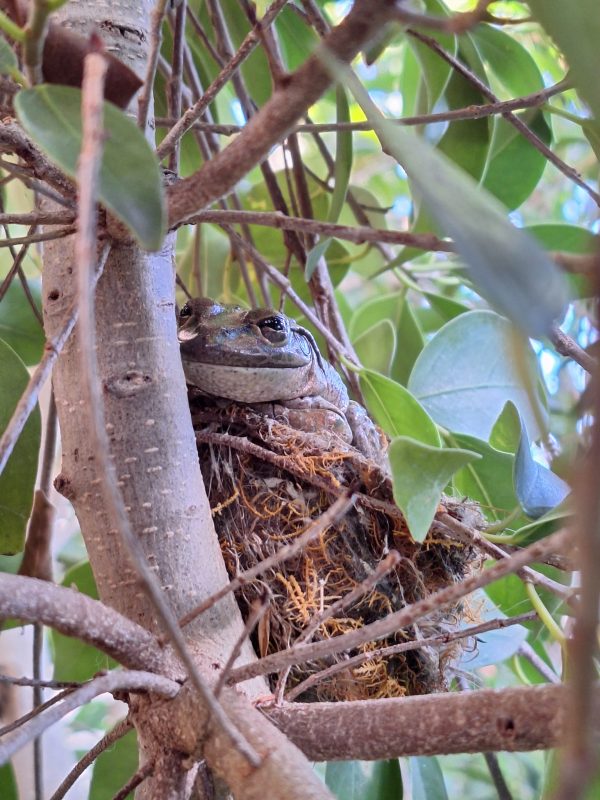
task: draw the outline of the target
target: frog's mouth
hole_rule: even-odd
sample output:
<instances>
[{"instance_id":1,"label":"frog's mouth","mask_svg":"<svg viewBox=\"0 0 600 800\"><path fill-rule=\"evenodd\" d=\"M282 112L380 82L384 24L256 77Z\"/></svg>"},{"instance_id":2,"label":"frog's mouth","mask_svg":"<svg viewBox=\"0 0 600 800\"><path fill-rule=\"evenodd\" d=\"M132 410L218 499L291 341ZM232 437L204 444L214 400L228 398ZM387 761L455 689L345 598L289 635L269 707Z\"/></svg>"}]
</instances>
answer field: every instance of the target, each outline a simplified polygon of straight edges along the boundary
<instances>
[{"instance_id":1,"label":"frog's mouth","mask_svg":"<svg viewBox=\"0 0 600 800\"><path fill-rule=\"evenodd\" d=\"M311 363L293 367L287 366L282 367L217 364L202 363L192 360L188 360L183 355L183 366L187 382L197 388L204 394L224 398L243 403L271 402L294 399L305 395L310 377Z\"/></svg>"}]
</instances>

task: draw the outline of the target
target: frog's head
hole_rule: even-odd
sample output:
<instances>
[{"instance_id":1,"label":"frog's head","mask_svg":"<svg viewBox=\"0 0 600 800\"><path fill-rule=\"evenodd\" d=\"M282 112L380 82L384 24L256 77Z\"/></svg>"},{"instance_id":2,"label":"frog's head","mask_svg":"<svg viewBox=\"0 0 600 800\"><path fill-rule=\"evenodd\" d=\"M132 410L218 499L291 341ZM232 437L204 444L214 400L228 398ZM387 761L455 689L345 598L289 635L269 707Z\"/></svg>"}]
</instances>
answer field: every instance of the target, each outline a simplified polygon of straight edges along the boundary
<instances>
[{"instance_id":1,"label":"frog's head","mask_svg":"<svg viewBox=\"0 0 600 800\"><path fill-rule=\"evenodd\" d=\"M253 368L295 368L307 366L318 353L311 335L282 313L272 309L244 309L240 306L221 304L207 298L190 299L179 312L178 335L183 363L218 365Z\"/></svg>"}]
</instances>

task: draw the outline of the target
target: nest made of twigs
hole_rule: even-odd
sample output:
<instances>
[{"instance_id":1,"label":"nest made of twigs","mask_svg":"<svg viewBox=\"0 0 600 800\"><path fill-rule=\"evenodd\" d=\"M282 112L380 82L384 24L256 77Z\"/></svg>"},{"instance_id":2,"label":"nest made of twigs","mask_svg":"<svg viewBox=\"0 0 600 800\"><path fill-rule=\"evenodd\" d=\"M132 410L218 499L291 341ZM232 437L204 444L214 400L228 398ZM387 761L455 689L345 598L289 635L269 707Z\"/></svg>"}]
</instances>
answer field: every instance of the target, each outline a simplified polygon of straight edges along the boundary
<instances>
[{"instance_id":1,"label":"nest made of twigs","mask_svg":"<svg viewBox=\"0 0 600 800\"><path fill-rule=\"evenodd\" d=\"M311 641L327 639L368 624L463 578L478 557L472 547L451 539L434 523L424 543L418 545L409 534L403 516L393 501L391 483L383 469L331 434L306 434L242 405L220 406L213 401L197 396L191 401L202 469L224 558L231 578L246 571L301 535L347 488L356 493L354 507L294 557L283 562L242 586L236 594L244 615L268 587L271 602L254 635L254 645L261 656L291 647L320 613L369 579L392 550L399 554L394 566L348 607L321 622L312 635ZM368 660L318 680L315 674L364 651L454 631L467 612L462 604L430 614L424 623L396 633L384 641L368 643L351 652L292 667L285 684L289 689L311 677L312 685L299 696L302 701L363 699L428 693L446 688L445 667L456 655L456 647L443 651L426 647ZM473 505L446 499L439 510L461 519L468 514L473 525ZM278 676L271 676L273 688Z\"/></svg>"}]
</instances>

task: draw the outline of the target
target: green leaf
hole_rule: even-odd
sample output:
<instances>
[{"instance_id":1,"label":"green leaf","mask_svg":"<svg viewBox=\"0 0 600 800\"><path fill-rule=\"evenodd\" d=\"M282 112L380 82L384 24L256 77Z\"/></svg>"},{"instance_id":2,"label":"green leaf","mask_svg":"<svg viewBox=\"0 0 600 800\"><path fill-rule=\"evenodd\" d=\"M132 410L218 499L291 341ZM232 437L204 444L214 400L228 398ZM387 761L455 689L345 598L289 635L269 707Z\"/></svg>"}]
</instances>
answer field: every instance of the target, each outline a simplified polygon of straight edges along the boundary
<instances>
[{"instance_id":1,"label":"green leaf","mask_svg":"<svg viewBox=\"0 0 600 800\"><path fill-rule=\"evenodd\" d=\"M360 362L369 368L385 374L389 372L390 367L396 348L396 335L395 330L390 320L383 319L358 337L353 344Z\"/></svg>"},{"instance_id":2,"label":"green leaf","mask_svg":"<svg viewBox=\"0 0 600 800\"><path fill-rule=\"evenodd\" d=\"M435 757L416 756L409 758L409 764L412 793L412 800L448 800L448 797L439 760Z\"/></svg>"},{"instance_id":3,"label":"green leaf","mask_svg":"<svg viewBox=\"0 0 600 800\"><path fill-rule=\"evenodd\" d=\"M444 489L453 474L467 463L480 457L477 453L466 450L454 449L442 449L424 444L407 437L402 436L394 439L390 445L388 453L392 474L394 499L404 515L412 537L420 543L424 540L433 520Z\"/></svg>"},{"instance_id":4,"label":"green leaf","mask_svg":"<svg viewBox=\"0 0 600 800\"><path fill-rule=\"evenodd\" d=\"M560 504L567 496L571 490L567 483L549 469L533 459L527 430L521 420L521 437L514 465L514 478L515 490L524 511L531 518L537 519L550 511Z\"/></svg>"},{"instance_id":5,"label":"green leaf","mask_svg":"<svg viewBox=\"0 0 600 800\"><path fill-rule=\"evenodd\" d=\"M11 74L18 69L18 64L14 50L12 48L6 40L3 35L0 35L0 74Z\"/></svg>"},{"instance_id":6,"label":"green leaf","mask_svg":"<svg viewBox=\"0 0 600 800\"><path fill-rule=\"evenodd\" d=\"M99 182L99 198L131 231L145 249L156 250L161 246L166 226L160 170L156 156L135 123L113 104L104 102L104 120L105 138ZM73 87L44 84L19 92L15 99L15 109L20 122L31 137L50 158L71 177L75 177L82 138L81 119L81 90Z\"/></svg>"},{"instance_id":7,"label":"green leaf","mask_svg":"<svg viewBox=\"0 0 600 800\"><path fill-rule=\"evenodd\" d=\"M425 444L437 447L441 446L441 439L435 424L414 396L400 384L376 372L369 370L362 370L359 374L360 389L371 416L390 438L401 436L409 436Z\"/></svg>"},{"instance_id":8,"label":"green leaf","mask_svg":"<svg viewBox=\"0 0 600 800\"><path fill-rule=\"evenodd\" d=\"M116 742L99 756L94 763L91 783L88 800L104 800L114 796L135 773L138 768L138 750L136 733L133 729ZM133 792L126 797L133 798Z\"/></svg>"},{"instance_id":9,"label":"green leaf","mask_svg":"<svg viewBox=\"0 0 600 800\"><path fill-rule=\"evenodd\" d=\"M516 453L519 445L521 434L521 423L518 410L512 402L508 401L505 405L501 413L495 423L489 438L490 445L497 450L512 454Z\"/></svg>"},{"instance_id":10,"label":"green leaf","mask_svg":"<svg viewBox=\"0 0 600 800\"><path fill-rule=\"evenodd\" d=\"M600 39L600 18L597 0L580 0L576 3L565 3L561 0L530 0L529 5L532 13L554 39L564 54L569 64L571 76L583 96L589 104L595 117L600 120L600 83L597 79L597 44Z\"/></svg>"},{"instance_id":11,"label":"green leaf","mask_svg":"<svg viewBox=\"0 0 600 800\"><path fill-rule=\"evenodd\" d=\"M4 800L19 800L19 795L12 763L8 762L0 766L0 796Z\"/></svg>"},{"instance_id":12,"label":"green leaf","mask_svg":"<svg viewBox=\"0 0 600 800\"><path fill-rule=\"evenodd\" d=\"M112 668L117 663L95 648L75 638L65 636L52 629L50 633L52 647L54 655L54 680L63 681L85 681L90 679L100 670ZM85 561L68 570L61 584L68 588L75 588L82 593L98 600L98 595L92 571L89 562Z\"/></svg>"},{"instance_id":13,"label":"green leaf","mask_svg":"<svg viewBox=\"0 0 600 800\"><path fill-rule=\"evenodd\" d=\"M325 772L325 782L338 800L402 800L403 794L403 787L398 760L387 760L389 761L367 762L354 761L344 762L327 762Z\"/></svg>"},{"instance_id":14,"label":"green leaf","mask_svg":"<svg viewBox=\"0 0 600 800\"><path fill-rule=\"evenodd\" d=\"M44 331L33 311L18 280L13 280L0 306L0 336L19 356L27 366L37 364L40 360L43 352L45 340ZM29 288L37 306L41 311L41 291L40 280L28 280Z\"/></svg>"},{"instance_id":15,"label":"green leaf","mask_svg":"<svg viewBox=\"0 0 600 800\"><path fill-rule=\"evenodd\" d=\"M485 442L472 436L456 435L452 437L453 444L480 454L480 460L469 464L455 474L453 480L455 488L458 493L478 502L487 519L492 522L503 519L519 505L513 486L513 471L514 457L510 454L496 450Z\"/></svg>"},{"instance_id":16,"label":"green leaf","mask_svg":"<svg viewBox=\"0 0 600 800\"><path fill-rule=\"evenodd\" d=\"M525 546L546 537L560 528L566 526L573 518L573 513L567 503L551 510L538 519L520 527L513 538L513 543L517 543L521 546Z\"/></svg>"},{"instance_id":17,"label":"green leaf","mask_svg":"<svg viewBox=\"0 0 600 800\"><path fill-rule=\"evenodd\" d=\"M540 434L537 417L544 412L538 398L531 398L522 380L515 355L514 327L508 320L490 311L478 310L464 313L444 325L422 351L415 364L407 386L436 422L448 430L475 436L480 439L487 440L500 413L509 399L514 403L537 438ZM526 352L533 385L537 383L537 368L533 351L526 344Z\"/></svg>"},{"instance_id":18,"label":"green leaf","mask_svg":"<svg viewBox=\"0 0 600 800\"><path fill-rule=\"evenodd\" d=\"M397 341L402 344L397 347L391 371L392 377L404 385L406 385L415 362L424 346L424 337L412 307L405 298L400 310L400 316L397 326Z\"/></svg>"},{"instance_id":19,"label":"green leaf","mask_svg":"<svg viewBox=\"0 0 600 800\"><path fill-rule=\"evenodd\" d=\"M568 298L565 277L534 240L508 222L505 209L471 178L420 138L386 120L364 90L356 81L352 81L352 90L376 132L384 148L403 166L433 217L445 233L453 238L458 250L470 267L470 273L478 289L503 313L509 316L530 335L538 337L549 332L555 320L563 314Z\"/></svg>"},{"instance_id":20,"label":"green leaf","mask_svg":"<svg viewBox=\"0 0 600 800\"><path fill-rule=\"evenodd\" d=\"M320 259L324 257L332 241L332 237L328 237L321 240L308 252L306 260L305 271L305 279L307 283L309 281L318 265Z\"/></svg>"},{"instance_id":21,"label":"green leaf","mask_svg":"<svg viewBox=\"0 0 600 800\"><path fill-rule=\"evenodd\" d=\"M345 201L350 179L353 157L353 140L351 131L339 130L336 134L336 149L334 169L334 185L328 217L329 222L337 223ZM346 92L339 84L336 88L336 122L341 123L351 122L350 111Z\"/></svg>"},{"instance_id":22,"label":"green leaf","mask_svg":"<svg viewBox=\"0 0 600 800\"><path fill-rule=\"evenodd\" d=\"M2 521L0 528L0 554L10 555L22 551L24 542L27 523L31 509L37 469L41 435L41 427L39 409L37 405L28 419L0 478L0 517ZM19 357L9 345L0 339L0 434L5 430L19 400L29 381L29 375L25 366Z\"/></svg>"},{"instance_id":23,"label":"green leaf","mask_svg":"<svg viewBox=\"0 0 600 800\"><path fill-rule=\"evenodd\" d=\"M441 318L443 322L447 322L452 319L469 310L468 306L455 300L439 294L431 292L425 292L424 295L431 306Z\"/></svg>"}]
</instances>

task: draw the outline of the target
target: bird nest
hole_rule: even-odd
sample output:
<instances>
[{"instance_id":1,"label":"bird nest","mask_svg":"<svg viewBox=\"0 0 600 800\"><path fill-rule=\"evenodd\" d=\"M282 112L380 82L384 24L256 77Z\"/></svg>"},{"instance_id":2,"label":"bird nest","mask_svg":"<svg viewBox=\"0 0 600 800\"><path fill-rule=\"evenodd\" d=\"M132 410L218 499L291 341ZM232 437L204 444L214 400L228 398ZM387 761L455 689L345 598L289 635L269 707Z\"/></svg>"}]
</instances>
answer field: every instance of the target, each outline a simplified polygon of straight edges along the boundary
<instances>
[{"instance_id":1,"label":"bird nest","mask_svg":"<svg viewBox=\"0 0 600 800\"><path fill-rule=\"evenodd\" d=\"M375 464L331 434L307 434L241 405L218 406L218 402L197 396L190 399L203 474L228 574L233 578L271 557L284 545L294 542L345 492L354 492L354 503L346 513L323 528L315 538L293 556L260 573L256 579L243 582L236 596L245 618L267 592L270 605L252 637L259 656L285 650L299 641L322 641L361 628L464 578L479 559L473 548L450 538L445 527L435 522L423 544L416 543L409 534L403 516L394 503L389 477ZM447 666L456 658L458 645L441 648L420 647L364 659L354 657L387 647L455 631L469 611L462 603L435 611L424 622L396 632L382 641L368 642L350 651L295 666L278 681L302 701L353 700L429 693L446 689ZM481 519L471 505L444 498L438 513L448 513L461 521L468 515L470 524ZM331 667L352 659L346 669ZM271 676L273 689L279 676ZM326 610L336 604L330 617Z\"/></svg>"}]
</instances>

